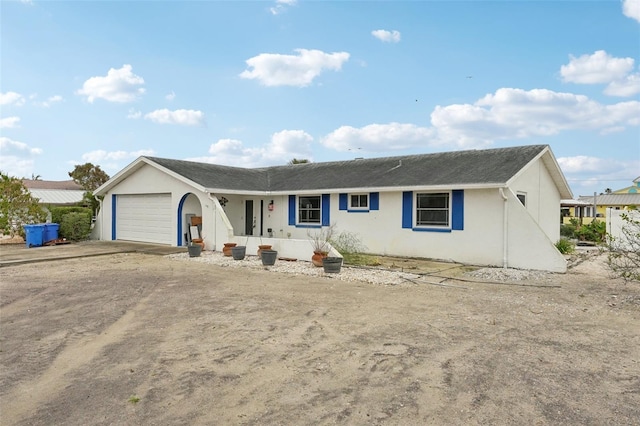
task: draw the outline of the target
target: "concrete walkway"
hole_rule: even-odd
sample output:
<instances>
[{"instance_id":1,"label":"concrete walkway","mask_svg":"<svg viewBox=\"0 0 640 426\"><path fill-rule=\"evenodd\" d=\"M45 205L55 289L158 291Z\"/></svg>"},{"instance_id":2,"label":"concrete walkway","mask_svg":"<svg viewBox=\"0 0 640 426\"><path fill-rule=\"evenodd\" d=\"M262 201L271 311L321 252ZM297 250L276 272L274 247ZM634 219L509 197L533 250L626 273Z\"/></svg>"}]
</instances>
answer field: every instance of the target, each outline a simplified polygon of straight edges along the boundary
<instances>
[{"instance_id":1,"label":"concrete walkway","mask_svg":"<svg viewBox=\"0 0 640 426\"><path fill-rule=\"evenodd\" d=\"M0 244L0 267L29 263L49 261L82 257L96 256L122 253L131 253L136 252L161 255L165 255L175 253L182 253L187 251L187 247L172 247L165 245L120 241L85 241L81 242L58 245L27 248L25 244Z\"/></svg>"}]
</instances>

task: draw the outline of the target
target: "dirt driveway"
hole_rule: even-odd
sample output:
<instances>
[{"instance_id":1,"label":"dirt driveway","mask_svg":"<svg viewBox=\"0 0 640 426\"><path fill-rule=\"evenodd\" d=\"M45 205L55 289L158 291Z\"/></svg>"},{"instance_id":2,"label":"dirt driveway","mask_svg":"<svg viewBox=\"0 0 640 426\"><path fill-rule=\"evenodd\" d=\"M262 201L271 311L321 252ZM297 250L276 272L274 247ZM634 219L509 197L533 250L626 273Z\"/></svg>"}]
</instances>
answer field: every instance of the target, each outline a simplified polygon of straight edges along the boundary
<instances>
[{"instance_id":1,"label":"dirt driveway","mask_svg":"<svg viewBox=\"0 0 640 426\"><path fill-rule=\"evenodd\" d=\"M389 286L255 270L245 270L137 253L38 263L0 268L1 312L0 392L2 425L307 425L344 424L353 425L594 424L640 425L640 285L611 280L592 258L563 275L553 275L551 282L558 287L513 286L471 282L457 283L464 288L412 283Z\"/></svg>"}]
</instances>

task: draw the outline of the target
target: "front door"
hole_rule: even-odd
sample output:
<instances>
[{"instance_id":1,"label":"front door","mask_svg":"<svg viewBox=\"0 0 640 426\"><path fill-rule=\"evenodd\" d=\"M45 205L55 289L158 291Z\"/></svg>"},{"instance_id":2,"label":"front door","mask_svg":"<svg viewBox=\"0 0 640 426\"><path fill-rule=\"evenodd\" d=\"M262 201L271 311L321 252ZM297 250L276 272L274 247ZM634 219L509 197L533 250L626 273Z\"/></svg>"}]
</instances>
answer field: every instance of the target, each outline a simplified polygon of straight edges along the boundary
<instances>
[{"instance_id":1,"label":"front door","mask_svg":"<svg viewBox=\"0 0 640 426\"><path fill-rule=\"evenodd\" d=\"M253 204L253 200L245 200L245 235L253 235L254 225L255 227L255 221Z\"/></svg>"}]
</instances>

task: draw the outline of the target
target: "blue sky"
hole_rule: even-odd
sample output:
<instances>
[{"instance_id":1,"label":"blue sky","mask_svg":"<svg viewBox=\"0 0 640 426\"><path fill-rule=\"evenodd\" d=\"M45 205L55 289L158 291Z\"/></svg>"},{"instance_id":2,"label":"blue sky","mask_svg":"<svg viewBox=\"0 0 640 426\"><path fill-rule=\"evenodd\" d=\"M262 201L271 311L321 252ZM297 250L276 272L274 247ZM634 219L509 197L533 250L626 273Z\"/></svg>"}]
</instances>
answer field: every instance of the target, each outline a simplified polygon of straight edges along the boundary
<instances>
[{"instance_id":1,"label":"blue sky","mask_svg":"<svg viewBox=\"0 0 640 426\"><path fill-rule=\"evenodd\" d=\"M0 85L0 170L13 176L65 181L75 164L95 163L112 176L141 154L249 167L285 164L293 158L306 158L314 162L549 143L576 197L628 186L640 173L640 0L564 1L262 1L0 1L1 46Z\"/></svg>"}]
</instances>

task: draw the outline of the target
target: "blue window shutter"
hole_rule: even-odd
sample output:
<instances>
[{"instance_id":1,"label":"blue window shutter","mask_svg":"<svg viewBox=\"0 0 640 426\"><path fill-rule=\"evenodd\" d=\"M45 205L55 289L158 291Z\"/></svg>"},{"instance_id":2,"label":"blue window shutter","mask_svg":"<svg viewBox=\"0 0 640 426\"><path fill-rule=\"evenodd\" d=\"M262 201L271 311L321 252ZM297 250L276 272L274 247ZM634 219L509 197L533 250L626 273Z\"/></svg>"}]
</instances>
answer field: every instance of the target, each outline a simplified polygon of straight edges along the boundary
<instances>
[{"instance_id":1,"label":"blue window shutter","mask_svg":"<svg viewBox=\"0 0 640 426\"><path fill-rule=\"evenodd\" d=\"M330 194L322 194L321 201L321 221L322 221L321 225L324 226L329 226L330 224Z\"/></svg>"},{"instance_id":2,"label":"blue window shutter","mask_svg":"<svg viewBox=\"0 0 640 426\"><path fill-rule=\"evenodd\" d=\"M346 193L340 193L339 196L339 210L347 210L348 208L348 197Z\"/></svg>"},{"instance_id":3,"label":"blue window shutter","mask_svg":"<svg viewBox=\"0 0 640 426\"><path fill-rule=\"evenodd\" d=\"M296 222L296 196L294 195L289 195L289 205L288 220L288 224L292 226L295 226Z\"/></svg>"},{"instance_id":4,"label":"blue window shutter","mask_svg":"<svg viewBox=\"0 0 640 426\"><path fill-rule=\"evenodd\" d=\"M373 192L369 194L370 204L370 210L379 210L379 193L377 192Z\"/></svg>"},{"instance_id":5,"label":"blue window shutter","mask_svg":"<svg viewBox=\"0 0 640 426\"><path fill-rule=\"evenodd\" d=\"M452 190L452 230L464 230L464 190Z\"/></svg>"},{"instance_id":6,"label":"blue window shutter","mask_svg":"<svg viewBox=\"0 0 640 426\"><path fill-rule=\"evenodd\" d=\"M112 194L112 218L111 222L112 228L111 236L112 240L116 240L116 213L117 209L116 208L117 198L115 194Z\"/></svg>"},{"instance_id":7,"label":"blue window shutter","mask_svg":"<svg viewBox=\"0 0 640 426\"><path fill-rule=\"evenodd\" d=\"M413 224L413 219L412 221L413 213L413 191L403 191L402 200L402 228L407 228L411 229Z\"/></svg>"}]
</instances>

